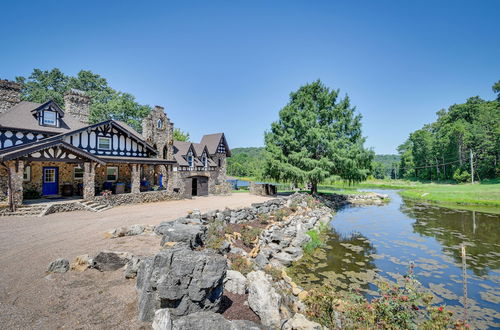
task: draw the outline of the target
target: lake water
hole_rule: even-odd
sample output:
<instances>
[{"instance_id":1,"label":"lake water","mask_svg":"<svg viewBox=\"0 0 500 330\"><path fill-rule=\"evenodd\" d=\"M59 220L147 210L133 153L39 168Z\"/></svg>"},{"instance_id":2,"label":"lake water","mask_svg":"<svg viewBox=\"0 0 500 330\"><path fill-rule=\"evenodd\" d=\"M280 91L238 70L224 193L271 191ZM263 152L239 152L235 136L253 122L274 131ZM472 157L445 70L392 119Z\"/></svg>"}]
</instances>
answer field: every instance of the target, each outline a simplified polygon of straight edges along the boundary
<instances>
[{"instance_id":1,"label":"lake water","mask_svg":"<svg viewBox=\"0 0 500 330\"><path fill-rule=\"evenodd\" d=\"M470 323L477 328L500 328L500 215L471 211L457 210L403 200L395 191L384 190L379 192L391 195L391 201L383 206L346 207L338 211L331 222L332 231L326 246L317 252L313 264L301 265L296 267L301 284L306 287L328 283L340 290L359 289L368 296L375 296L377 289L375 284L380 277L394 281L400 280L402 275L406 274L410 263L414 262L416 278L435 295L434 303L445 304L459 317L463 314L463 293L461 243L466 245L467 261L468 314Z\"/></svg>"}]
</instances>

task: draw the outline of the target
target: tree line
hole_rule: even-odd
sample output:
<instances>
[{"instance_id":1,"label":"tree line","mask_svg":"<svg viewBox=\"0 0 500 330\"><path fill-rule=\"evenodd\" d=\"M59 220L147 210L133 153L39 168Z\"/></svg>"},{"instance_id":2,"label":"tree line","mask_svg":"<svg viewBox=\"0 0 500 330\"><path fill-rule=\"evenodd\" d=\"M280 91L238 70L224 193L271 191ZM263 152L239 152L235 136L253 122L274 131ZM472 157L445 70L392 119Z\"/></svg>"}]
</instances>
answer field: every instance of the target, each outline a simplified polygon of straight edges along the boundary
<instances>
[{"instance_id":1,"label":"tree line","mask_svg":"<svg viewBox=\"0 0 500 330\"><path fill-rule=\"evenodd\" d=\"M139 132L142 131L141 120L151 112L151 106L141 104L137 102L132 94L115 90L110 86L105 78L88 70L80 70L75 77L64 74L58 67L51 70L43 70L35 68L28 77L20 76L16 77L16 82L20 83L22 87L21 92L21 99L25 101L43 103L49 100L54 101L64 109L64 94L71 88L77 89L85 92L91 97L90 116L90 123L96 123L111 119L123 121ZM189 134L175 128L174 135L174 139L185 141L189 139Z\"/></svg>"},{"instance_id":2,"label":"tree line","mask_svg":"<svg viewBox=\"0 0 500 330\"><path fill-rule=\"evenodd\" d=\"M437 112L437 120L411 133L408 139L397 148L401 158L397 173L400 178L430 180L453 180L462 182L495 178L500 177L500 81L493 85L493 91L498 94L495 100L484 100L477 96L469 98L465 103L452 105L447 110L443 109Z\"/></svg>"}]
</instances>

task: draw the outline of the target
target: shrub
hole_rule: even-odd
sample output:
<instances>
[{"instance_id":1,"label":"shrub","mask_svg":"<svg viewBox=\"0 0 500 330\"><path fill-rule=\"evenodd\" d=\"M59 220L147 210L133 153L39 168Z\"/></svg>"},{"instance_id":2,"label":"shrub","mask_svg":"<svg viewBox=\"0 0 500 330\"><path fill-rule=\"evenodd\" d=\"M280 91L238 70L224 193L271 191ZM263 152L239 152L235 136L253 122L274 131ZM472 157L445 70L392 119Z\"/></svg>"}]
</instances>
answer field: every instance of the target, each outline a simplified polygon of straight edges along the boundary
<instances>
[{"instance_id":1,"label":"shrub","mask_svg":"<svg viewBox=\"0 0 500 330\"><path fill-rule=\"evenodd\" d=\"M28 189L23 192L23 198L26 199L37 199L41 197L41 195L37 190L33 189Z\"/></svg>"},{"instance_id":2,"label":"shrub","mask_svg":"<svg viewBox=\"0 0 500 330\"><path fill-rule=\"evenodd\" d=\"M457 168L453 175L453 179L457 181L458 182L467 182L471 181L471 176L465 169L462 173L460 170L460 168Z\"/></svg>"},{"instance_id":3,"label":"shrub","mask_svg":"<svg viewBox=\"0 0 500 330\"><path fill-rule=\"evenodd\" d=\"M303 248L304 252L308 254L313 254L314 250L322 246L323 244L323 240L320 234L319 230L312 229L305 233L312 239L307 243L305 244Z\"/></svg>"},{"instance_id":4,"label":"shrub","mask_svg":"<svg viewBox=\"0 0 500 330\"><path fill-rule=\"evenodd\" d=\"M260 234L262 230L262 229L256 227L246 226L242 228L241 233L243 244L248 247L252 247L253 243Z\"/></svg>"},{"instance_id":5,"label":"shrub","mask_svg":"<svg viewBox=\"0 0 500 330\"><path fill-rule=\"evenodd\" d=\"M225 240L226 226L224 222L220 220L216 220L209 224L205 241L205 247L210 248L217 250L221 248L222 244Z\"/></svg>"},{"instance_id":6,"label":"shrub","mask_svg":"<svg viewBox=\"0 0 500 330\"><path fill-rule=\"evenodd\" d=\"M274 216L275 220L279 222L284 220L283 219L287 216L288 216L293 212L288 208L282 208L276 211L275 210Z\"/></svg>"},{"instance_id":7,"label":"shrub","mask_svg":"<svg viewBox=\"0 0 500 330\"><path fill-rule=\"evenodd\" d=\"M410 272L405 277L405 281L403 286L380 283L379 288L380 297L369 301L360 294L355 292L343 293L337 292L332 288L324 287L317 289L310 290L305 302L308 308L307 313L311 319L330 328L338 328L340 322L342 328L350 328L413 329L419 328L432 329L446 328L452 324L452 314L443 307L430 306L432 295L423 293L419 288L420 284L413 276L413 268L410 266ZM463 327L462 323L455 323L455 327Z\"/></svg>"},{"instance_id":8,"label":"shrub","mask_svg":"<svg viewBox=\"0 0 500 330\"><path fill-rule=\"evenodd\" d=\"M258 218L260 223L265 225L269 223L270 216L267 214L261 213L263 214L258 214Z\"/></svg>"},{"instance_id":9,"label":"shrub","mask_svg":"<svg viewBox=\"0 0 500 330\"><path fill-rule=\"evenodd\" d=\"M247 274L253 270L252 264L244 257L239 255L233 254L228 254L228 257L231 262L231 269L239 272L246 276Z\"/></svg>"}]
</instances>

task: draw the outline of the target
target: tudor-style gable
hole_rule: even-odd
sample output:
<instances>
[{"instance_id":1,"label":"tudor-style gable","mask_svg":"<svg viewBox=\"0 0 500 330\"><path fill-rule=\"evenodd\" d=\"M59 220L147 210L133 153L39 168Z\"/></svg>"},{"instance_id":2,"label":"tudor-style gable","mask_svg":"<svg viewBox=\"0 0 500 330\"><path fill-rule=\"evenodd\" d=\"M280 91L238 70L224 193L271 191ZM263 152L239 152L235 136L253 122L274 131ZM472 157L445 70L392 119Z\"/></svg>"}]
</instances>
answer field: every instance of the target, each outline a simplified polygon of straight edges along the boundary
<instances>
[{"instance_id":1,"label":"tudor-style gable","mask_svg":"<svg viewBox=\"0 0 500 330\"><path fill-rule=\"evenodd\" d=\"M140 134L134 131L130 127L126 127L120 123L113 120L109 120L98 124L92 125L65 135L64 141L89 153L97 155L132 157L154 157L156 154L156 150L144 140L140 138Z\"/></svg>"}]
</instances>

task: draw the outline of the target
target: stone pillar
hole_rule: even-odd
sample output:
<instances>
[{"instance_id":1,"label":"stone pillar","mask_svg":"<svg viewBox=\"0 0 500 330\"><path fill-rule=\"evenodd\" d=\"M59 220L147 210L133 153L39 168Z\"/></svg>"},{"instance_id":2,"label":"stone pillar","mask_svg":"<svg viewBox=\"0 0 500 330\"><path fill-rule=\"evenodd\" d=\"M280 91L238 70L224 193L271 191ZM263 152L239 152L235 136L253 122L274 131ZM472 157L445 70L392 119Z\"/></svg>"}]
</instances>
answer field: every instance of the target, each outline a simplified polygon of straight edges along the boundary
<instances>
[{"instance_id":1,"label":"stone pillar","mask_svg":"<svg viewBox=\"0 0 500 330\"><path fill-rule=\"evenodd\" d=\"M141 180L140 175L141 165L137 164L131 164L131 193L140 193L140 182Z\"/></svg>"},{"instance_id":2,"label":"stone pillar","mask_svg":"<svg viewBox=\"0 0 500 330\"><path fill-rule=\"evenodd\" d=\"M24 161L10 161L7 165L9 169L8 172L10 184L8 191L9 203L11 200L14 207L23 204L23 185Z\"/></svg>"},{"instance_id":3,"label":"stone pillar","mask_svg":"<svg viewBox=\"0 0 500 330\"><path fill-rule=\"evenodd\" d=\"M158 165L157 168L157 172L159 176L162 176L162 178L161 182L156 183L158 184L162 184L160 185L164 188L168 187L168 172L165 166L166 165ZM168 166L167 164L166 166Z\"/></svg>"},{"instance_id":4,"label":"stone pillar","mask_svg":"<svg viewBox=\"0 0 500 330\"><path fill-rule=\"evenodd\" d=\"M83 198L86 200L94 199L93 198L95 195L95 163L93 162L85 162L84 164L83 185Z\"/></svg>"}]
</instances>

